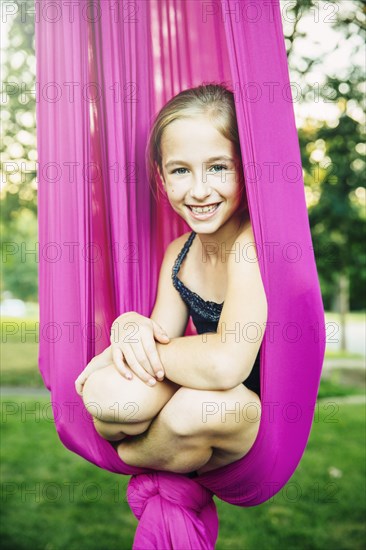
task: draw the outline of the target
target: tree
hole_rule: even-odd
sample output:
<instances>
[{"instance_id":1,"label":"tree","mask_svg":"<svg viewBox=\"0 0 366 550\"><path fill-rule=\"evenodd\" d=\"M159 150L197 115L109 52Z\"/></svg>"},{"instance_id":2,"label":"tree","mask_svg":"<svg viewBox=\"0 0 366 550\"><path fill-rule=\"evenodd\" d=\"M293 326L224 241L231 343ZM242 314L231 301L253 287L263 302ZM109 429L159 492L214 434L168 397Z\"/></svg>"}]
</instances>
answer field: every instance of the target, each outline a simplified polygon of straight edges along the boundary
<instances>
[{"instance_id":1,"label":"tree","mask_svg":"<svg viewBox=\"0 0 366 550\"><path fill-rule=\"evenodd\" d=\"M364 288L366 284L366 269L364 245L365 235L365 191L363 181L365 166L365 130L362 104L364 96L365 72L350 62L348 74L342 80L332 75L327 75L326 82L319 90L321 99L325 102L332 101L339 111L339 117L337 123L330 124L325 121L318 121L316 125L311 119L299 130L299 136L303 167L305 171L305 186L310 198L309 217L323 297L326 308L339 310L341 317L341 349L346 349L345 332L346 315L350 308L357 310L366 309ZM348 9L341 13L334 25L348 39L356 30L361 37L365 35L365 5L361 2L348 3ZM360 46L355 44L352 58L354 59ZM314 93L304 83L305 93Z\"/></svg>"},{"instance_id":2,"label":"tree","mask_svg":"<svg viewBox=\"0 0 366 550\"><path fill-rule=\"evenodd\" d=\"M36 163L37 158L36 145L35 93L24 93L25 90L35 90L34 18L28 15L25 21L21 20L20 1L13 2L19 7L9 29L6 61L2 67L3 93L2 118L2 129L5 136L1 143L2 170L1 215L0 227L2 243L2 274L1 289L10 291L17 297L26 300L37 300L37 261L34 255L24 255L25 251L34 249L37 239L37 204Z\"/></svg>"}]
</instances>

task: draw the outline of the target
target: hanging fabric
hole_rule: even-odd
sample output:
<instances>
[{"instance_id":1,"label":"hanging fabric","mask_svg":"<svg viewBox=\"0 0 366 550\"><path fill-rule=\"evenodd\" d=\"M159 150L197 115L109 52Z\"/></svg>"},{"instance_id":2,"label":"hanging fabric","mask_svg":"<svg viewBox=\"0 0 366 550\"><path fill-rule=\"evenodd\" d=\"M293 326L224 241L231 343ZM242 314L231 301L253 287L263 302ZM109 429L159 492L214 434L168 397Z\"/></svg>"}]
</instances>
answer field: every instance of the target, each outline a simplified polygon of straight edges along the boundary
<instances>
[{"instance_id":1,"label":"hanging fabric","mask_svg":"<svg viewBox=\"0 0 366 550\"><path fill-rule=\"evenodd\" d=\"M46 387L50 390L56 426L61 441L68 449L105 470L131 476L127 494L130 505L139 522L133 549L182 548L214 548L219 524L212 494L229 503L244 507L261 504L278 492L292 476L304 452L311 428L325 348L324 316L305 199L299 144L296 130L279 1L136 0L128 3L111 0L79 1L74 9L62 2L42 0L36 26L37 81L39 88L37 115L40 268L39 273L40 332L39 366ZM111 324L117 316L131 309L149 317L154 305L160 266L167 243L190 229L165 201L156 202L148 183L145 164L145 147L154 116L169 99L184 89L210 82L225 82L234 91L249 209L268 306L268 320L260 353L262 416L258 436L248 454L238 461L191 479L185 475L129 466L121 461L111 444L97 434L91 418L75 390L74 381L92 357L108 347ZM193 325L188 326L186 335L195 333Z\"/></svg>"}]
</instances>

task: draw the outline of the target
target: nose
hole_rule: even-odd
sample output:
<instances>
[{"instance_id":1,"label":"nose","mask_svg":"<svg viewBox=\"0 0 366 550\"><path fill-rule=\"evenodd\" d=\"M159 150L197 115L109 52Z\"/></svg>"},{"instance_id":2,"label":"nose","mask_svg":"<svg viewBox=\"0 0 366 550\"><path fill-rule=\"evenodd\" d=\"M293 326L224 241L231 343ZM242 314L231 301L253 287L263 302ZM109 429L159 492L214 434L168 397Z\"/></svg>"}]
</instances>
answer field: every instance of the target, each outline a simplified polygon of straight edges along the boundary
<instances>
[{"instance_id":1,"label":"nose","mask_svg":"<svg viewBox=\"0 0 366 550\"><path fill-rule=\"evenodd\" d=\"M206 182L202 181L204 177L200 176L199 176L194 179L190 192L191 197L195 198L198 200L203 200L211 194L212 190L207 181Z\"/></svg>"}]
</instances>

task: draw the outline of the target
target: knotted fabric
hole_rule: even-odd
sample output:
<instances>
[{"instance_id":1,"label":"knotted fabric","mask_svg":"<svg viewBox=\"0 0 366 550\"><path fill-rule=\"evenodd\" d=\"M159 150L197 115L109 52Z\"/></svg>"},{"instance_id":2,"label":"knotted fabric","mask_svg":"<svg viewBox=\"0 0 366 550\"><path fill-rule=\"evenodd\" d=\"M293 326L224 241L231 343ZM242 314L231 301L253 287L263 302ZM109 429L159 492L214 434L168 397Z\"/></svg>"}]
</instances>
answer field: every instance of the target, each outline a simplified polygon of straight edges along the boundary
<instances>
[{"instance_id":1,"label":"knotted fabric","mask_svg":"<svg viewBox=\"0 0 366 550\"><path fill-rule=\"evenodd\" d=\"M135 535L133 546L133 550L185 550L190 549L211 550L215 548L215 544L218 534L218 517L216 508L213 498L213 493L195 481L183 475L169 472L157 471L153 473L133 475L130 479L127 490L127 499L131 509L139 522Z\"/></svg>"}]
</instances>

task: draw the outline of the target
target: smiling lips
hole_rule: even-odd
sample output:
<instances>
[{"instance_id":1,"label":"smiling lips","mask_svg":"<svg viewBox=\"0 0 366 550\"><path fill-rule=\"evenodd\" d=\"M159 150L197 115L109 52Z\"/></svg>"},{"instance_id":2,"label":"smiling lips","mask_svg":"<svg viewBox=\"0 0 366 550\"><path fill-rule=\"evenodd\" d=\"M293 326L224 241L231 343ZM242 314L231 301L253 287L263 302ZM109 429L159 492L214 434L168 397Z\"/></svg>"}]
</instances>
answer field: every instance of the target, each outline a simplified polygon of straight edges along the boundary
<instances>
[{"instance_id":1,"label":"smiling lips","mask_svg":"<svg viewBox=\"0 0 366 550\"><path fill-rule=\"evenodd\" d=\"M221 202L219 203L214 203L210 206L206 205L203 207L195 207L188 205L186 205L190 212L191 216L195 218L196 219L206 219L212 216L216 213L220 206Z\"/></svg>"},{"instance_id":2,"label":"smiling lips","mask_svg":"<svg viewBox=\"0 0 366 550\"><path fill-rule=\"evenodd\" d=\"M221 203L218 202L216 203L211 203L203 205L191 205L187 204L186 206L191 207L200 208L204 208L206 207L216 205Z\"/></svg>"}]
</instances>

